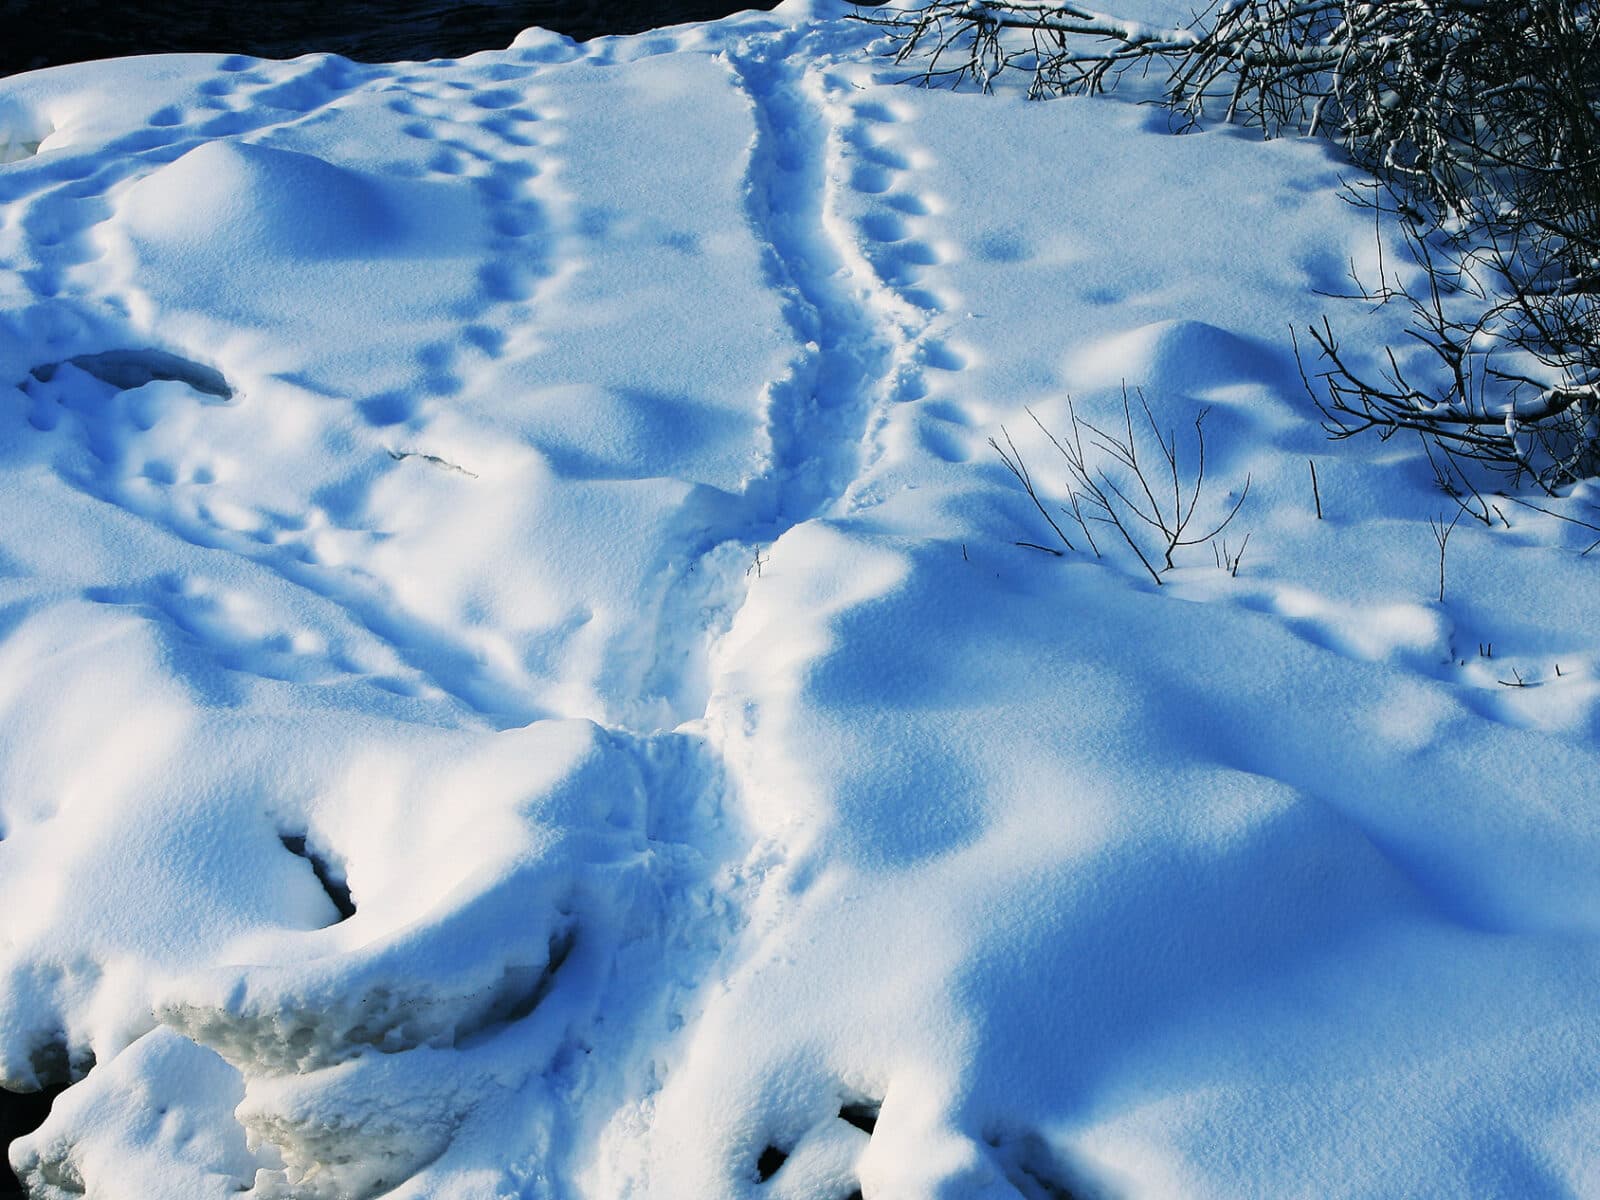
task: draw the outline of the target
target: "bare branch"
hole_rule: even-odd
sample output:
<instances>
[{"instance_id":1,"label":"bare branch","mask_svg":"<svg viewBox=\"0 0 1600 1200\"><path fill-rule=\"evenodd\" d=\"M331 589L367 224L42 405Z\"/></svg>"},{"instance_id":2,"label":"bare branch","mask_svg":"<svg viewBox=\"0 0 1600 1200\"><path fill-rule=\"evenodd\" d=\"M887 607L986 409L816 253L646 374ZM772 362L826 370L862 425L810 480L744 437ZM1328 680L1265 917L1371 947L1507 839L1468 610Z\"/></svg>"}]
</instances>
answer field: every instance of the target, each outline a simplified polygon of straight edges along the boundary
<instances>
[{"instance_id":1,"label":"bare branch","mask_svg":"<svg viewBox=\"0 0 1600 1200\"><path fill-rule=\"evenodd\" d=\"M1162 571L1173 569L1176 550L1214 540L1235 519L1250 490L1248 474L1238 497L1221 519L1202 536L1188 532L1200 507L1205 476L1204 409L1195 418L1196 465L1191 479L1182 469L1177 438L1162 431L1146 398L1139 394L1148 433L1133 421L1131 398L1123 389L1121 431L1113 434L1082 417L1070 397L1067 401L1070 432L1062 438L1048 428L1030 408L1027 414L1062 458L1067 470L1068 513L1083 532L1097 558L1102 554L1091 533L1091 523L1111 526L1156 584L1163 584ZM1043 510L1030 471L1004 428L1005 447L991 439L991 444L1035 504ZM1141 453L1141 442L1152 440L1164 464L1162 493L1170 482L1171 497L1163 500L1147 474L1149 455ZM1216 560L1235 574L1249 535L1236 554ZM1034 549L1044 549L1036 544L1018 542ZM1164 567L1156 568L1157 554Z\"/></svg>"},{"instance_id":2,"label":"bare branch","mask_svg":"<svg viewBox=\"0 0 1600 1200\"><path fill-rule=\"evenodd\" d=\"M1409 308L1408 347L1391 348L1373 367L1345 357L1327 319L1311 329L1316 365L1301 361L1302 374L1333 438L1417 432L1463 464L1552 490L1600 471L1600 21L1595 0L1218 0L1185 27L1163 28L1122 20L1061 0L930 0L914 7L865 10L857 17L886 31L898 60L918 67L923 84L991 88L1009 71L1020 74L1033 98L1107 91L1130 69L1165 71L1164 100L1187 125L1211 117L1253 126L1269 136L1293 132L1335 137L1375 178L1345 185L1345 197L1373 209L1378 248L1376 285L1355 284L1361 300ZM1089 425L1096 445L1143 481L1127 419L1116 437ZM1394 271L1381 235L1397 227L1417 275ZM1141 485L1129 520L1148 521L1155 498ZM1158 451L1177 450L1173 435L1155 430ZM1171 460L1159 486L1167 491L1180 464Z\"/></svg>"}]
</instances>

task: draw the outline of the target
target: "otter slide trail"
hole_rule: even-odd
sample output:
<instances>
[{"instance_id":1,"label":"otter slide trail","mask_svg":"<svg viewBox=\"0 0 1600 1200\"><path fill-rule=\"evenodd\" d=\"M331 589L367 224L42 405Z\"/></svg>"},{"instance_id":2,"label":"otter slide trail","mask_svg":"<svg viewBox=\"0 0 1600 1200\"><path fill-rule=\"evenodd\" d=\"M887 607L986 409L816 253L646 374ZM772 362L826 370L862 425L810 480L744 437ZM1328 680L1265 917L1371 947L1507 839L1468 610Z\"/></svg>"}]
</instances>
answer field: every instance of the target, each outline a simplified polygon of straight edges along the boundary
<instances>
[{"instance_id":1,"label":"otter slide trail","mask_svg":"<svg viewBox=\"0 0 1600 1200\"><path fill-rule=\"evenodd\" d=\"M185 54L65 66L0 80L0 1103L16 1185L35 1200L157 1198L739 1200L1600 1196L1600 563L1577 525L1525 507L1453 530L1444 566L1429 523L1454 515L1419 446L1325 440L1287 338L1325 312L1367 362L1401 337L1400 315L1332 296L1377 255L1373 219L1338 198L1349 167L1327 143L1213 127L1176 137L1155 110L1115 97L1053 102L912 88L834 0L789 0L775 11L585 43L530 29L505 50L395 66ZM1065 550L987 442L1010 437L1063 528L1067 475L1043 431L1120 421L1125 387L1193 462L1193 421L1206 409L1205 521L1245 499L1222 545L1180 548L1159 587L1120 545ZM1135 0L1133 17L1182 20L1167 0Z\"/></svg>"}]
</instances>

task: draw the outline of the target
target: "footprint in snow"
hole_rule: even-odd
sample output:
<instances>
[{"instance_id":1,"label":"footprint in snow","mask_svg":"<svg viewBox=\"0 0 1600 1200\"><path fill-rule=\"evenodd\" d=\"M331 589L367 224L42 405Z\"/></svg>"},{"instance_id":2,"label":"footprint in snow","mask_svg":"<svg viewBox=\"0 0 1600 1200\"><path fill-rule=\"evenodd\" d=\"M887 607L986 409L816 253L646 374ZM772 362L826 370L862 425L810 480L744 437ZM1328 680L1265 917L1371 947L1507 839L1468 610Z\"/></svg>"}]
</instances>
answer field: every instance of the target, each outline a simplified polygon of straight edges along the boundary
<instances>
[{"instance_id":1,"label":"footprint in snow","mask_svg":"<svg viewBox=\"0 0 1600 1200\"><path fill-rule=\"evenodd\" d=\"M861 102L848 108L853 118L838 134L851 164L849 175L850 188L875 201L869 211L858 220L863 252L882 284L917 308L936 315L948 309L948 300L924 284L926 269L945 262L945 255L922 232L923 219L938 207L928 198L902 186L909 173L914 170L922 156L914 147L903 150L889 144L887 130L899 122L900 116L884 102Z\"/></svg>"}]
</instances>

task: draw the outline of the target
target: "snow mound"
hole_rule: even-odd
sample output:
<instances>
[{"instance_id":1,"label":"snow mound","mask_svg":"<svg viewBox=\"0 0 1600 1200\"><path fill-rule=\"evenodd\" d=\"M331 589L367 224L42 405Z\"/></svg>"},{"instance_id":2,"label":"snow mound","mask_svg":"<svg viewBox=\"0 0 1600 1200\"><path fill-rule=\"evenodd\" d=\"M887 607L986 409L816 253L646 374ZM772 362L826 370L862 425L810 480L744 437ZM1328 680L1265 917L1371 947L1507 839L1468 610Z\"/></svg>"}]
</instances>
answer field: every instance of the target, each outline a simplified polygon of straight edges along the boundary
<instances>
[{"instance_id":1,"label":"snow mound","mask_svg":"<svg viewBox=\"0 0 1600 1200\"><path fill-rule=\"evenodd\" d=\"M1068 360L1065 379L1070 388L1101 389L1121 386L1140 387L1157 396L1184 395L1202 399L1221 391L1252 385L1268 385L1282 381L1281 350L1200 320L1176 319L1156 322L1107 338L1073 353Z\"/></svg>"},{"instance_id":2,"label":"snow mound","mask_svg":"<svg viewBox=\"0 0 1600 1200\"><path fill-rule=\"evenodd\" d=\"M206 142L135 183L123 198L119 209L132 237L155 244L192 243L196 229L203 229L252 261L288 258L360 257L394 253L419 240L374 179L303 153L234 141Z\"/></svg>"},{"instance_id":3,"label":"snow mound","mask_svg":"<svg viewBox=\"0 0 1600 1200\"><path fill-rule=\"evenodd\" d=\"M129 1046L126 1051L59 1100L42 1128L12 1147L12 1160L30 1195L47 1200L68 1200L88 1194L115 1199L183 1195L205 1200L238 1194L253 1183L258 1161L247 1146L245 1132L231 1117L245 1093L240 1077L213 1054L166 1030L155 1030Z\"/></svg>"},{"instance_id":4,"label":"snow mound","mask_svg":"<svg viewBox=\"0 0 1600 1200\"><path fill-rule=\"evenodd\" d=\"M8 100L0 103L0 165L22 160L36 154L53 131L52 124L41 115L20 101Z\"/></svg>"}]
</instances>

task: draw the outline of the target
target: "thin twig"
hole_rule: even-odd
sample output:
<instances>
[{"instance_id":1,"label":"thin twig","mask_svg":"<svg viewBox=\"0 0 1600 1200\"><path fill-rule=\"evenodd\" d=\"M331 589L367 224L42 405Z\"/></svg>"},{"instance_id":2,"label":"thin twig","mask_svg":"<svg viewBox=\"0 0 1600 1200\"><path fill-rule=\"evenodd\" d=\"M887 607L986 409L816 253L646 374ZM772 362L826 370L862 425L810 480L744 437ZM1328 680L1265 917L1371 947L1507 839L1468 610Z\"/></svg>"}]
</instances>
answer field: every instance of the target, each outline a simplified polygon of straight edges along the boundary
<instances>
[{"instance_id":1,"label":"thin twig","mask_svg":"<svg viewBox=\"0 0 1600 1200\"><path fill-rule=\"evenodd\" d=\"M1438 601L1443 604L1445 597L1446 575L1446 548L1449 539L1465 510L1457 511L1454 517L1446 525L1442 514L1436 519L1430 516L1429 524L1438 546L1439 576Z\"/></svg>"}]
</instances>

